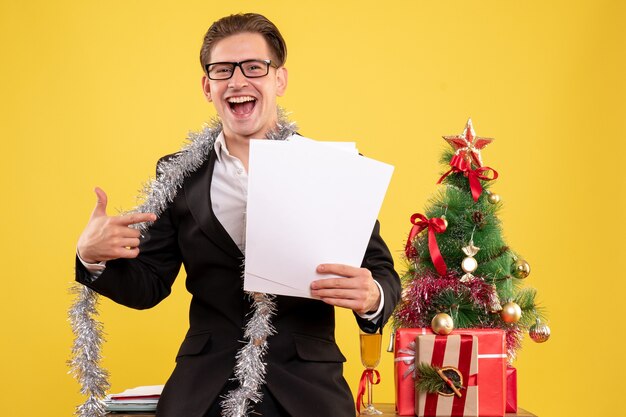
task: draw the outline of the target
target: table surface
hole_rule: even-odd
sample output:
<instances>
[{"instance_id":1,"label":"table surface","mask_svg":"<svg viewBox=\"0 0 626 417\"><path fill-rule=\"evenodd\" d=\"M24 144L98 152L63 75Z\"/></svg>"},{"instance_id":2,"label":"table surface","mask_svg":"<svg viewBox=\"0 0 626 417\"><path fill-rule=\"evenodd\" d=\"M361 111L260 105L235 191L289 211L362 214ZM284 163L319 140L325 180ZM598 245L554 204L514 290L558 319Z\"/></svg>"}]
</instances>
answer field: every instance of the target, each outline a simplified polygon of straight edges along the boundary
<instances>
[{"instance_id":1,"label":"table surface","mask_svg":"<svg viewBox=\"0 0 626 417\"><path fill-rule=\"evenodd\" d=\"M377 408L384 413L379 417L394 417L396 416L394 404L380 404ZM138 413L125 414L115 413L111 413L110 416L113 417L154 417L154 414ZM520 408L516 414L510 413L505 414L508 417L537 417L536 415L529 412Z\"/></svg>"}]
</instances>

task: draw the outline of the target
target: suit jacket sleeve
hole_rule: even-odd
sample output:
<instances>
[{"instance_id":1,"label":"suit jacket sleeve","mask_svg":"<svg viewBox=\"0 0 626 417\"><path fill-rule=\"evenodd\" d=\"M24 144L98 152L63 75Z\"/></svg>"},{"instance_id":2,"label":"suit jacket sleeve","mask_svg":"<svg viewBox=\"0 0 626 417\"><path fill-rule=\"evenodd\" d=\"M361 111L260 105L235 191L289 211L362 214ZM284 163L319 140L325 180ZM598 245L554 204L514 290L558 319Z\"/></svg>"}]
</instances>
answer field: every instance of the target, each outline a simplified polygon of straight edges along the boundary
<instances>
[{"instance_id":1,"label":"suit jacket sleeve","mask_svg":"<svg viewBox=\"0 0 626 417\"><path fill-rule=\"evenodd\" d=\"M400 298L401 292L401 287L398 275L394 269L393 259L387 246L380 235L380 223L376 221L361 267L369 269L373 277L382 287L384 294L384 305L381 315L376 321L372 321L364 319L355 314L357 322L362 330L369 333L373 333L377 331L382 332L383 327L393 312Z\"/></svg>"}]
</instances>

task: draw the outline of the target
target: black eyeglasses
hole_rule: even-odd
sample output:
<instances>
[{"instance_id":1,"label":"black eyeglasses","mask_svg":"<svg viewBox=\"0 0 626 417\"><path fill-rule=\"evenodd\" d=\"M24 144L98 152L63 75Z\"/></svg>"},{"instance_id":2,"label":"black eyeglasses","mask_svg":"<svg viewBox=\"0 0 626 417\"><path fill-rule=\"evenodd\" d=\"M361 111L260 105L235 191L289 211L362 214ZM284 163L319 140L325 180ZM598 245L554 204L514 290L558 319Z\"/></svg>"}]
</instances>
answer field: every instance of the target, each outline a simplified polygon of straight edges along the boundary
<instances>
[{"instance_id":1,"label":"black eyeglasses","mask_svg":"<svg viewBox=\"0 0 626 417\"><path fill-rule=\"evenodd\" d=\"M230 79L233 75L236 67L240 68L244 76L248 78L258 78L266 76L269 72L269 67L271 66L277 69L277 66L272 64L271 60L247 60L239 62L218 62L206 64L205 67L209 79L214 80L225 80Z\"/></svg>"}]
</instances>

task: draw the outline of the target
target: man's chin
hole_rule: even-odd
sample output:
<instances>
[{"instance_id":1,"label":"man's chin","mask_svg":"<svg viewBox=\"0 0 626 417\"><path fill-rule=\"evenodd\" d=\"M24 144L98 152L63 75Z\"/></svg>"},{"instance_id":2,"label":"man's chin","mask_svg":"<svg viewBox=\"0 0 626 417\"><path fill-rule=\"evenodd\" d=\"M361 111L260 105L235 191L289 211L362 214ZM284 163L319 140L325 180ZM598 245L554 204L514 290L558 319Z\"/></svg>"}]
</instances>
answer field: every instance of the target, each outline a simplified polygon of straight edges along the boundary
<instances>
[{"instance_id":1,"label":"man's chin","mask_svg":"<svg viewBox=\"0 0 626 417\"><path fill-rule=\"evenodd\" d=\"M259 126L248 126L234 125L236 126L224 127L224 135L227 137L236 137L244 139L258 139L265 138L265 130L257 127Z\"/></svg>"},{"instance_id":2,"label":"man's chin","mask_svg":"<svg viewBox=\"0 0 626 417\"><path fill-rule=\"evenodd\" d=\"M252 111L252 114L247 117L231 117L233 114L226 114L227 118L222 118L222 122L224 127L224 133L227 137L231 135L244 138L253 139L251 138L261 139L266 137L266 133L274 127L276 123L276 120L272 121L266 120L264 124L260 119L259 115Z\"/></svg>"}]
</instances>

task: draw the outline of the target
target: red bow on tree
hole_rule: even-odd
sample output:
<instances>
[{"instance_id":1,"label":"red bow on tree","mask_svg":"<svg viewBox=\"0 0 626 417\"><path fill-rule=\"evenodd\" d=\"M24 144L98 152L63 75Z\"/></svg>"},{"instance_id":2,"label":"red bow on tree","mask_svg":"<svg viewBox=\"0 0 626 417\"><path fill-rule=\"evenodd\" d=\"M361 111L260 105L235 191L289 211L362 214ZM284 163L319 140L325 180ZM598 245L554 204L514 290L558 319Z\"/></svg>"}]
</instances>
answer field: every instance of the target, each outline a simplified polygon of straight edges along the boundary
<instances>
[{"instance_id":1,"label":"red bow on tree","mask_svg":"<svg viewBox=\"0 0 626 417\"><path fill-rule=\"evenodd\" d=\"M467 158L459 154L455 154L452 158L450 162L451 169L442 176L436 184L440 184L446 177L452 173L462 173L468 178L473 199L477 201L481 194L483 189L480 180L489 181L497 179L498 175L497 171L489 167L480 167L474 170L471 166L471 161ZM488 176L489 172L491 172L493 176Z\"/></svg>"},{"instance_id":2,"label":"red bow on tree","mask_svg":"<svg viewBox=\"0 0 626 417\"><path fill-rule=\"evenodd\" d=\"M418 234L423 230L428 228L428 243L430 256L437 271L440 275L445 275L447 271L447 267L439 249L436 238L435 233L443 233L446 229L446 224L444 219L440 218L434 218L428 219L426 216L416 213L411 216L411 222L413 226L409 234L405 250L407 258L414 258L417 254L415 249L413 246L413 241Z\"/></svg>"}]
</instances>

